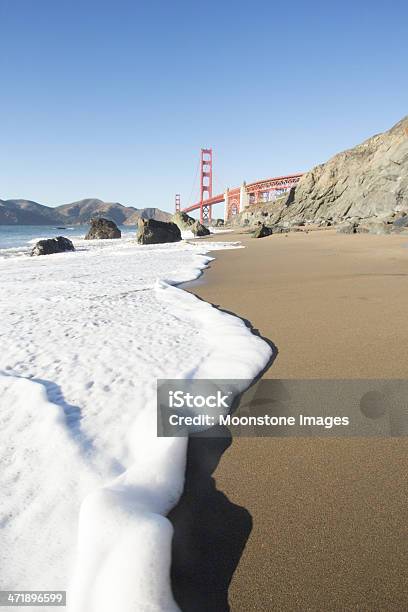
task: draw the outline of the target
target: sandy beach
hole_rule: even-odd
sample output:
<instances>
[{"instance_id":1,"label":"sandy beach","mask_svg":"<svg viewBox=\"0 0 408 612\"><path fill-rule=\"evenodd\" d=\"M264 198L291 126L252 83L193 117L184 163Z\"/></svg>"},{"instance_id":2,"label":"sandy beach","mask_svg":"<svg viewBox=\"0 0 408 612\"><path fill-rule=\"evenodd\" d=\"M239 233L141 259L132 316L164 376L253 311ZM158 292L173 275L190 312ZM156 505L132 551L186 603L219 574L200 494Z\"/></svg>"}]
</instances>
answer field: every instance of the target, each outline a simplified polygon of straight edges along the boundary
<instances>
[{"instance_id":1,"label":"sandy beach","mask_svg":"<svg viewBox=\"0 0 408 612\"><path fill-rule=\"evenodd\" d=\"M408 491L408 442L404 439L239 439L216 443L196 441L190 444L186 488L181 502L171 516L176 528L173 570L176 597L183 610L230 610L234 612L263 611L327 611L364 610L399 611L408 608L406 561L407 547L405 510ZM249 321L256 331L276 347L275 359L263 376L270 378L408 378L407 276L408 238L404 236L340 235L330 230L274 236L255 240L244 234L225 234L219 239L240 240L247 249L219 252L201 281L186 287L201 298ZM191 558L191 545L202 554Z\"/></svg>"}]
</instances>

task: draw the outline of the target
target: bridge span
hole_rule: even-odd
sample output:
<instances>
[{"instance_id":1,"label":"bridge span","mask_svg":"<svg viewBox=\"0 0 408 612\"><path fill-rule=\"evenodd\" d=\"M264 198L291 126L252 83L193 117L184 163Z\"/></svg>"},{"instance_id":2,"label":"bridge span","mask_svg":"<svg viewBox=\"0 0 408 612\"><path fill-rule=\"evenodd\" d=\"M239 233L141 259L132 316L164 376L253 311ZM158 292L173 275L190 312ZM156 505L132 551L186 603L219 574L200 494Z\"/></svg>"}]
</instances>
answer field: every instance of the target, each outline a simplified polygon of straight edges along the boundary
<instances>
[{"instance_id":1,"label":"bridge span","mask_svg":"<svg viewBox=\"0 0 408 612\"><path fill-rule=\"evenodd\" d=\"M188 213L200 210L200 223L210 223L212 218L212 206L224 202L224 221L228 221L235 215L252 205L270 201L287 192L299 182L302 173L264 179L247 184L244 182L240 187L228 188L224 193L213 196L212 191L213 164L212 155L212 149L201 149L200 164L200 201L182 209L180 194L176 194L175 207L176 212L181 211Z\"/></svg>"}]
</instances>

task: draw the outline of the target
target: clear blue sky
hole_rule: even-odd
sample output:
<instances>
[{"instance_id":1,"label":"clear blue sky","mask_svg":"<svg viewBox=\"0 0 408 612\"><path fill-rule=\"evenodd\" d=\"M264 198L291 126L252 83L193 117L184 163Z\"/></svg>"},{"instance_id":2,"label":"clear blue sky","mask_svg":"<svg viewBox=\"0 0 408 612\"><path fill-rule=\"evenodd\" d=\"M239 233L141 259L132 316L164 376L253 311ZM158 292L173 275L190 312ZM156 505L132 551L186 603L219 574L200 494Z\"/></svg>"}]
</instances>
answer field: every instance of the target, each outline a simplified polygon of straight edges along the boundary
<instances>
[{"instance_id":1,"label":"clear blue sky","mask_svg":"<svg viewBox=\"0 0 408 612\"><path fill-rule=\"evenodd\" d=\"M1 199L23 197L53 206L90 196L137 206L156 206L172 210L175 192L181 192L183 205L189 199L201 145L214 147L215 190L264 177L306 170L377 132L387 129L408 113L408 7L406 2L347 1L339 2L206 1L70 0L0 0L1 141L0 152L0 195Z\"/></svg>"}]
</instances>

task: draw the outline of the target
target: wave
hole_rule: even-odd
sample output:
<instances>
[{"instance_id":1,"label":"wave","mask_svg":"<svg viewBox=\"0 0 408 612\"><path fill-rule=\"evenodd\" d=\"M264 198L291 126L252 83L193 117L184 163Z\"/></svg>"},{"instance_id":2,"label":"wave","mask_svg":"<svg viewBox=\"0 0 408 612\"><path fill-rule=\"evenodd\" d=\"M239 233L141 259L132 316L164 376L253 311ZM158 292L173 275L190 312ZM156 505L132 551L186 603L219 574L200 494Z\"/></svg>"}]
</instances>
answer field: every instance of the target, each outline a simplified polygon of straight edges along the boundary
<instances>
[{"instance_id":1,"label":"wave","mask_svg":"<svg viewBox=\"0 0 408 612\"><path fill-rule=\"evenodd\" d=\"M242 378L244 385L262 369L270 357L270 346L249 331L240 318L221 312L175 285L198 277L211 260L206 251L230 247L221 243L137 246L133 241L123 240L89 245L78 253L15 261L11 270L8 261L0 261L0 281L8 290L0 295L3 313L0 330L5 341L0 357L1 383L9 390L1 396L2 411L8 407L5 431L16 448L10 468L10 452L2 450L5 469L1 472L3 497L0 501L0 516L7 517L7 532L4 538L2 578L12 588L36 588L65 589L69 581L70 610L74 612L101 612L119 610L177 611L171 591L169 575L170 570L172 529L166 515L177 502L183 489L186 454L186 438L156 438L156 379L161 378Z\"/></svg>"}]
</instances>

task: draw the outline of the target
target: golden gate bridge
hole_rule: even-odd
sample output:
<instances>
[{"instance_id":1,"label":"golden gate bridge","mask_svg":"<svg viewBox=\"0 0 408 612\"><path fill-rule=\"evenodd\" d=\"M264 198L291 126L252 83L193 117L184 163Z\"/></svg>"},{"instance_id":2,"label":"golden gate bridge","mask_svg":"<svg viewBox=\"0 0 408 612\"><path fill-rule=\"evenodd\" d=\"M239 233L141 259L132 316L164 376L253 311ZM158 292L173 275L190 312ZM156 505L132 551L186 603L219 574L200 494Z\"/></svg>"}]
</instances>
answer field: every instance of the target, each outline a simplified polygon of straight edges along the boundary
<instances>
[{"instance_id":1,"label":"golden gate bridge","mask_svg":"<svg viewBox=\"0 0 408 612\"><path fill-rule=\"evenodd\" d=\"M269 201L272 194L272 199L276 196L287 192L299 182L302 173L265 179L247 184L245 182L239 187L227 188L224 193L213 196L212 192L213 178L213 154L211 148L202 148L200 158L200 199L195 203L182 209L180 193L175 195L175 211L189 213L198 210L200 211L200 222L206 224L210 223L212 219L212 206L224 202L224 221L228 221L235 215L252 205Z\"/></svg>"}]
</instances>

